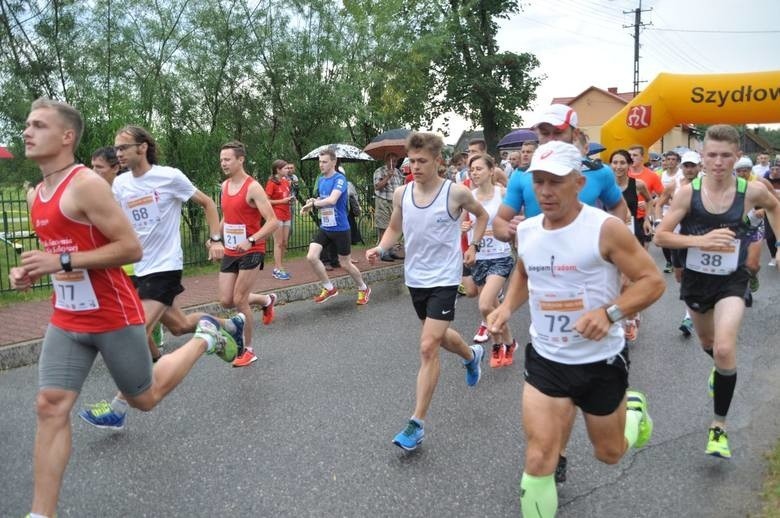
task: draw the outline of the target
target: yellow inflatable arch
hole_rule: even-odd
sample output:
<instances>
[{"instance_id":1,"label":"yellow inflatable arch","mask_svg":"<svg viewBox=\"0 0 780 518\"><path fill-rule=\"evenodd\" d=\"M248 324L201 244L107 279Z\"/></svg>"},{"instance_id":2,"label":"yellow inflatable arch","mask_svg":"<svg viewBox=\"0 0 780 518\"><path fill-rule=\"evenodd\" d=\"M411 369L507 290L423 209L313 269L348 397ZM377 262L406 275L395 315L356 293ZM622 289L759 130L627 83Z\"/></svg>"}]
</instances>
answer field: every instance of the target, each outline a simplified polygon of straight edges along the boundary
<instances>
[{"instance_id":1,"label":"yellow inflatable arch","mask_svg":"<svg viewBox=\"0 0 780 518\"><path fill-rule=\"evenodd\" d=\"M676 125L692 123L711 124L721 123L734 124L779 122L780 118L780 71L713 75L686 75L661 73L633 100L601 127L601 142L607 149L601 156L608 156L612 151L635 144L640 144L647 148L658 140Z\"/></svg>"}]
</instances>

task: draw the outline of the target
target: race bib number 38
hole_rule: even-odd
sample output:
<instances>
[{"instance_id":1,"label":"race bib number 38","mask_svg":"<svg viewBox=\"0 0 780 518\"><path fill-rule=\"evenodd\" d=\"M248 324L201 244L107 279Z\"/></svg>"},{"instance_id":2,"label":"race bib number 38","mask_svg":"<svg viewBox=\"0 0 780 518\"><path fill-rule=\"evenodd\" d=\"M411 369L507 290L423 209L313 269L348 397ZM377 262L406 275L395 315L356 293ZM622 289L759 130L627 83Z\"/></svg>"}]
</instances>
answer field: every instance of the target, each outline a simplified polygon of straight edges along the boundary
<instances>
[{"instance_id":1,"label":"race bib number 38","mask_svg":"<svg viewBox=\"0 0 780 518\"><path fill-rule=\"evenodd\" d=\"M697 272L715 275L728 275L736 271L738 264L740 245L740 239L734 239L729 247L717 248L705 248L693 247L688 249L686 263L686 268Z\"/></svg>"},{"instance_id":2,"label":"race bib number 38","mask_svg":"<svg viewBox=\"0 0 780 518\"><path fill-rule=\"evenodd\" d=\"M87 270L74 270L70 272L63 271L52 275L52 281L55 292L55 307L67 311L87 311L94 310L99 308L99 304L88 274Z\"/></svg>"},{"instance_id":3,"label":"race bib number 38","mask_svg":"<svg viewBox=\"0 0 780 518\"><path fill-rule=\"evenodd\" d=\"M531 305L531 316L533 325L538 337L549 343L562 345L576 341L583 340L582 336L574 329L575 322L587 311L587 295L584 289L577 290L534 290L530 293Z\"/></svg>"}]
</instances>

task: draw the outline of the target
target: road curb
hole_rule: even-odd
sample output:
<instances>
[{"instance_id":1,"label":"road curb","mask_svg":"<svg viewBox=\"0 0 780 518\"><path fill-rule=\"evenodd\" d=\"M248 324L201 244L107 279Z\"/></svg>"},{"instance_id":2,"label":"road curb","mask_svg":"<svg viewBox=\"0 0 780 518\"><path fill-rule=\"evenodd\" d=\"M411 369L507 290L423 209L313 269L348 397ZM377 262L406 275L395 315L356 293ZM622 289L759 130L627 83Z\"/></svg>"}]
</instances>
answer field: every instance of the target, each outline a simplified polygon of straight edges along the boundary
<instances>
[{"instance_id":1,"label":"road curb","mask_svg":"<svg viewBox=\"0 0 780 518\"><path fill-rule=\"evenodd\" d=\"M30 365L37 363L41 348L43 337L29 341L7 345L0 347L0 371ZM317 281L307 284L295 285L275 290L279 303L285 303L304 300L312 298L320 292L321 286ZM395 279L403 278L403 263L390 266L362 271L363 280L368 284ZM188 313L197 311L218 314L226 311L218 301L185 307L184 311ZM349 275L342 275L331 279L335 286L341 289L354 289L354 285Z\"/></svg>"}]
</instances>

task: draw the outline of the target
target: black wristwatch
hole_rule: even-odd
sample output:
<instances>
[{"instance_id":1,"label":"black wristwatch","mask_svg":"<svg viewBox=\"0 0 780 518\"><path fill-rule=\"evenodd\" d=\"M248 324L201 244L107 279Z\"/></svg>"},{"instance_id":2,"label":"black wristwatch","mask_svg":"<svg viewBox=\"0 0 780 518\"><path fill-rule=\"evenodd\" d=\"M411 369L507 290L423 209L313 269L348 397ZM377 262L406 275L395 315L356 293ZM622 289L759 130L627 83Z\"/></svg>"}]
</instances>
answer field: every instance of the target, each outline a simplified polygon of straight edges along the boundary
<instances>
[{"instance_id":1,"label":"black wristwatch","mask_svg":"<svg viewBox=\"0 0 780 518\"><path fill-rule=\"evenodd\" d=\"M71 256L69 252L65 252L60 254L60 262L62 269L66 272L70 272L73 270L71 262Z\"/></svg>"},{"instance_id":2,"label":"black wristwatch","mask_svg":"<svg viewBox=\"0 0 780 518\"><path fill-rule=\"evenodd\" d=\"M480 251L480 247L478 243L474 242L473 242L468 246L472 246L474 247L476 252L478 252Z\"/></svg>"}]
</instances>

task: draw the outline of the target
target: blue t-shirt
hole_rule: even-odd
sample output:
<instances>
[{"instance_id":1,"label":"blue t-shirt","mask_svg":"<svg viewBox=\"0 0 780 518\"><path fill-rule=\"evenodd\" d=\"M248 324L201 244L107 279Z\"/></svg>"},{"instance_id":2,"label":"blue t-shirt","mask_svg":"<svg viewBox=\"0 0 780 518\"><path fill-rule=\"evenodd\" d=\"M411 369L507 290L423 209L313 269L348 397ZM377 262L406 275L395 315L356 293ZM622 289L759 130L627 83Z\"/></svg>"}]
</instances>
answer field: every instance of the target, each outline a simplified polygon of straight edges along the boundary
<instances>
[{"instance_id":1,"label":"blue t-shirt","mask_svg":"<svg viewBox=\"0 0 780 518\"><path fill-rule=\"evenodd\" d=\"M602 206L609 209L617 205L622 198L622 193L616 182L613 172L608 166L603 165L597 169L583 171L583 175L586 179L585 184L579 194L580 201L591 206L598 206L597 201L601 202ZM527 172L516 173L511 176L503 203L519 213L524 206L526 218L536 216L542 212L535 197L533 186L533 173Z\"/></svg>"},{"instance_id":2,"label":"blue t-shirt","mask_svg":"<svg viewBox=\"0 0 780 518\"><path fill-rule=\"evenodd\" d=\"M341 194L334 207L319 207L321 218L321 228L326 231L333 232L350 230L347 214L348 196L348 185L346 177L342 174L338 172L327 178L321 175L317 178L318 199L328 198L333 190L340 190ZM331 225L325 224L331 216L328 212L334 209L335 225Z\"/></svg>"}]
</instances>

